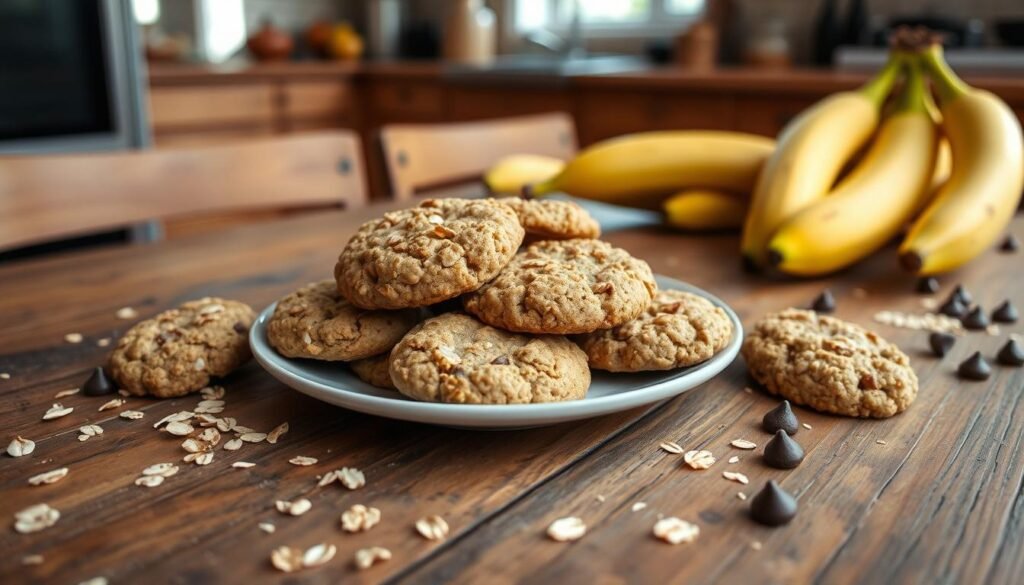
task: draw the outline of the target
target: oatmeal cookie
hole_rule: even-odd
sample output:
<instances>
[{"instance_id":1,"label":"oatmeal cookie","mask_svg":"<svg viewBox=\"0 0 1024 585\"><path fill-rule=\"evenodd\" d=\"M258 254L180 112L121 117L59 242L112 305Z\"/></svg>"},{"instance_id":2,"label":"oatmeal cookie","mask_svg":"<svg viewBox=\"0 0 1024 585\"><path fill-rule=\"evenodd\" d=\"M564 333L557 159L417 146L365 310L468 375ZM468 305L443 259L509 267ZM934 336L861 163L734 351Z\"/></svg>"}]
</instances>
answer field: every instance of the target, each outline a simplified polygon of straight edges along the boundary
<instances>
[{"instance_id":1,"label":"oatmeal cookie","mask_svg":"<svg viewBox=\"0 0 1024 585\"><path fill-rule=\"evenodd\" d=\"M617 372L632 372L652 370L664 370L693 365L707 360L727 345L732 335L732 324L725 311L699 295L677 290L660 290L647 310L637 319L616 327L580 336L577 341L587 354L592 368Z\"/></svg>"},{"instance_id":2,"label":"oatmeal cookie","mask_svg":"<svg viewBox=\"0 0 1024 585\"><path fill-rule=\"evenodd\" d=\"M373 386L386 389L394 390L395 387L391 379L389 368L389 351L378 355L353 361L349 364L353 372L363 381Z\"/></svg>"},{"instance_id":3,"label":"oatmeal cookie","mask_svg":"<svg viewBox=\"0 0 1024 585\"><path fill-rule=\"evenodd\" d=\"M401 393L416 400L451 403L500 404L554 402L583 399L590 384L590 375L585 354L564 336L528 336L511 333L488 326L463 313L447 313L426 321L411 332L391 352L390 372L392 381Z\"/></svg>"},{"instance_id":4,"label":"oatmeal cookie","mask_svg":"<svg viewBox=\"0 0 1024 585\"><path fill-rule=\"evenodd\" d=\"M420 319L420 311L415 309L392 311L375 311L359 309L340 296L334 280L324 280L304 287L287 295L279 301L267 325L268 342L281 354L287 357L310 358L331 361L346 361L364 358L389 351Z\"/></svg>"},{"instance_id":5,"label":"oatmeal cookie","mask_svg":"<svg viewBox=\"0 0 1024 585\"><path fill-rule=\"evenodd\" d=\"M918 381L906 355L894 345L874 333L854 324L806 310L789 309L763 317L747 336L741 351L752 376L772 393L823 412L862 418L883 418L893 416L908 408L917 395Z\"/></svg>"},{"instance_id":6,"label":"oatmeal cookie","mask_svg":"<svg viewBox=\"0 0 1024 585\"><path fill-rule=\"evenodd\" d=\"M657 289L651 270L646 263L633 257L627 252L599 240L574 239L561 241L546 241L533 244L517 255L496 278L463 299L465 309L486 323L512 331L545 334L589 333L596 330L614 327L635 319L647 309Z\"/></svg>"},{"instance_id":7,"label":"oatmeal cookie","mask_svg":"<svg viewBox=\"0 0 1024 585\"><path fill-rule=\"evenodd\" d=\"M334 271L339 290L353 305L368 309L398 309L431 305L473 290L492 278L508 263L522 242L524 231L511 207L490 200L441 199L424 201L419 207L386 213L384 217L364 224L350 240L340 255Z\"/></svg>"},{"instance_id":8,"label":"oatmeal cookie","mask_svg":"<svg viewBox=\"0 0 1024 585\"><path fill-rule=\"evenodd\" d=\"M254 311L246 304L236 301L209 297L188 302L135 325L124 334L110 358L109 370L118 387L136 395L151 395L163 398L186 395L209 385L211 377L224 377L251 358L248 337L249 329L255 317Z\"/></svg>"},{"instance_id":9,"label":"oatmeal cookie","mask_svg":"<svg viewBox=\"0 0 1024 585\"><path fill-rule=\"evenodd\" d=\"M526 232L526 239L529 241L583 238L597 239L601 233L599 223L582 207L574 202L548 199L538 200L528 200L517 197L506 197L495 200L513 208Z\"/></svg>"}]
</instances>

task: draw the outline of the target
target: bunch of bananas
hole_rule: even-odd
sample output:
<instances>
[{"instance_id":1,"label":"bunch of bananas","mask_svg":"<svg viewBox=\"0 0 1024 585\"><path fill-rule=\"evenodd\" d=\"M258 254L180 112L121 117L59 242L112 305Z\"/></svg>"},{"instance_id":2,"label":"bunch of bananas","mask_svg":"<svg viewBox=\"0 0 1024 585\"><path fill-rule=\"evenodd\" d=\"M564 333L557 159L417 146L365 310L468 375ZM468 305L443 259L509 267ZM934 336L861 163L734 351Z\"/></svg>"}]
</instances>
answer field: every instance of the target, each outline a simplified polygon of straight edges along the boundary
<instances>
[{"instance_id":1,"label":"bunch of bananas","mask_svg":"<svg viewBox=\"0 0 1024 585\"><path fill-rule=\"evenodd\" d=\"M991 93L968 86L945 64L939 43L930 40L897 46L886 66L860 89L834 94L807 109L785 127L776 141L743 133L714 131L670 131L633 134L594 144L567 163L536 157L512 157L496 165L485 178L492 191L541 196L554 192L615 204L663 210L667 225L694 230L742 227L741 255L748 267L771 267L798 276L822 275L844 268L875 252L910 226L899 248L900 263L908 270L921 275L951 271L986 249L1010 221L1024 188L1024 142L1020 125L1008 106ZM885 105L898 79L901 87L884 116ZM926 79L930 78L940 103L936 107Z\"/></svg>"}]
</instances>

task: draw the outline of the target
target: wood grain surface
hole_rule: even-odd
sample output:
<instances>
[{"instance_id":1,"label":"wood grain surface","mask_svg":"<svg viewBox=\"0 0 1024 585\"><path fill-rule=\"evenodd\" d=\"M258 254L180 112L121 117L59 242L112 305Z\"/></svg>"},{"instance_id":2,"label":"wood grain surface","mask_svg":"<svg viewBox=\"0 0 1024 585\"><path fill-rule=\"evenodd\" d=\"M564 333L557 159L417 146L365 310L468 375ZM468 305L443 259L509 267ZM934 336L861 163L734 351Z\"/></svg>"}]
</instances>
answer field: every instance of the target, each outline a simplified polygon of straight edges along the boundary
<instances>
[{"instance_id":1,"label":"wood grain surface","mask_svg":"<svg viewBox=\"0 0 1024 585\"><path fill-rule=\"evenodd\" d=\"M121 420L116 410L97 412L106 397L73 396L59 400L76 410L62 419L40 421L58 391L79 386L108 353L96 340L115 337L133 322L115 317L118 307L133 306L142 319L188 299L212 294L240 299L260 308L303 283L329 275L337 253L359 223L384 211L382 206L278 221L153 245L88 252L0 267L0 373L0 418L4 444L18 434L37 442L33 455L0 460L0 514L9 525L0 532L0 583L75 583L101 575L113 583L806 583L1014 583L1024 571L1024 372L996 364L987 382L961 382L955 375L956 364L976 349L991 357L1017 325L963 336L943 361L928 356L925 333L871 324L877 310L923 311L911 278L899 272L891 250L830 280L773 280L740 272L734 235L691 236L650 229L611 233L606 239L649 261L655 271L707 288L734 306L747 326L767 311L806 304L827 285L837 295L838 316L869 326L908 352L922 384L918 399L906 413L880 422L839 418L796 409L801 421L812 426L795 435L808 454L799 468L783 472L762 465L757 451L739 451L728 445L736 437L766 443L759 418L778 401L750 385L741 359L705 386L654 407L544 429L478 433L386 420L326 406L280 385L252 363L226 379L226 415L263 432L287 420L291 430L276 444L247 444L235 453L218 449L213 463L202 467L181 463L180 440L152 428L163 415L195 407L199 396L161 401L130 397L123 408L145 411L143 420ZM943 281L939 299L961 281L987 309L1006 298L1024 306L1020 256L992 252ZM800 512L790 525L772 530L751 522L738 492L752 495L770 478L799 497ZM272 568L268 555L278 545L309 547L322 541L338 546L338 556L324 566L286 575ZM671 546L651 536L651 527L662 513L698 523L702 532L694 544ZM56 526L25 536L12 530L14 512L42 501L62 511ZM357 502L381 509L383 521L367 533L347 534L340 529L339 514ZM707 471L693 471L657 446L665 440L711 450L719 460ZM577 543L556 543L544 537L548 523L569 514L581 517L590 529ZM335 485L316 488L316 476L345 465L365 471L367 484L354 492ZM154 489L132 485L145 466L177 461L182 470ZM418 517L443 515L452 531L444 542L425 541L412 528ZM395 557L364 572L353 567L352 554L372 544L389 548ZM309 497L314 507L298 518L274 511L274 500ZM66 466L70 475L54 485L28 486L28 476ZM77 428L88 423L103 425L104 435L79 443ZM724 480L722 470L740 471L750 477L750 486ZM298 454L320 459L313 467L295 467L287 461ZM23 556L41 554L43 563L24 567ZM79 345L63 340L70 331L85 336ZM260 521L276 524L273 535L258 530ZM1018 217L1012 229L1024 237L1024 222ZM250 469L231 468L234 461L254 462Z\"/></svg>"}]
</instances>

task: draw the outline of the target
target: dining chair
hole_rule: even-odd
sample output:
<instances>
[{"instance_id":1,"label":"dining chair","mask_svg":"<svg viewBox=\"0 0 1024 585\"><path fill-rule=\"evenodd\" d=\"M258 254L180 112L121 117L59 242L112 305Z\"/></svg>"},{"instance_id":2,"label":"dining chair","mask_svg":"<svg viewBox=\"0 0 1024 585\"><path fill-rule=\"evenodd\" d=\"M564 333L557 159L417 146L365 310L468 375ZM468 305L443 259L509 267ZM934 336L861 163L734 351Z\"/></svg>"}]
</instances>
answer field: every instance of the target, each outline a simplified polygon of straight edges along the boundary
<instances>
[{"instance_id":1,"label":"dining chair","mask_svg":"<svg viewBox=\"0 0 1024 585\"><path fill-rule=\"evenodd\" d=\"M0 157L0 251L149 221L214 213L300 208L319 206L360 207L368 201L364 169L358 135L350 131L328 131L285 136L236 144L183 148L162 148L129 152Z\"/></svg>"},{"instance_id":2,"label":"dining chair","mask_svg":"<svg viewBox=\"0 0 1024 585\"><path fill-rule=\"evenodd\" d=\"M400 124L384 126L380 134L392 196L397 199L407 199L417 192L430 188L477 180L498 160L511 154L535 154L567 159L574 155L577 147L575 127L571 115L559 112L546 114L470 122L431 124Z\"/></svg>"}]
</instances>

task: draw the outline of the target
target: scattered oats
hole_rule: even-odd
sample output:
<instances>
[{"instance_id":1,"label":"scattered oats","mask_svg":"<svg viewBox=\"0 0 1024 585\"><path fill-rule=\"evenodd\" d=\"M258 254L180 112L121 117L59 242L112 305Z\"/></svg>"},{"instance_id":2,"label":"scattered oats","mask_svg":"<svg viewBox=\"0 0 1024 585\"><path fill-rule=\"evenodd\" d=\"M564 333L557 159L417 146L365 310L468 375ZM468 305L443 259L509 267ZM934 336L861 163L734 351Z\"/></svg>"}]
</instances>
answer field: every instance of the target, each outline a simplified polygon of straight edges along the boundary
<instances>
[{"instance_id":1,"label":"scattered oats","mask_svg":"<svg viewBox=\"0 0 1024 585\"><path fill-rule=\"evenodd\" d=\"M931 312L920 315L895 311L880 311L874 315L873 319L879 323L899 328L955 333L963 333L963 326L959 319Z\"/></svg>"},{"instance_id":2,"label":"scattered oats","mask_svg":"<svg viewBox=\"0 0 1024 585\"><path fill-rule=\"evenodd\" d=\"M288 422L284 422L279 425L273 429L266 435L266 439L268 443L272 444L276 444L279 438L285 434L289 431L289 426Z\"/></svg>"},{"instance_id":3,"label":"scattered oats","mask_svg":"<svg viewBox=\"0 0 1024 585\"><path fill-rule=\"evenodd\" d=\"M735 481L744 485L749 484L749 479L744 474L739 472L734 472L726 471L722 473L724 478L731 481Z\"/></svg>"},{"instance_id":4,"label":"scattered oats","mask_svg":"<svg viewBox=\"0 0 1024 585\"><path fill-rule=\"evenodd\" d=\"M213 462L214 457L214 453L210 451L200 453L196 454L191 454L196 465L204 466L209 464Z\"/></svg>"},{"instance_id":5,"label":"scattered oats","mask_svg":"<svg viewBox=\"0 0 1024 585\"><path fill-rule=\"evenodd\" d=\"M222 432L230 432L236 428L237 422L235 418L231 417L225 417L217 419L216 424L217 429Z\"/></svg>"},{"instance_id":6,"label":"scattered oats","mask_svg":"<svg viewBox=\"0 0 1024 585\"><path fill-rule=\"evenodd\" d=\"M415 528L420 535L429 540L444 540L449 533L449 527L446 521L441 517L437 515L433 515L421 518L415 523Z\"/></svg>"},{"instance_id":7,"label":"scattered oats","mask_svg":"<svg viewBox=\"0 0 1024 585\"><path fill-rule=\"evenodd\" d=\"M35 448L35 442L24 438L19 435L11 441L6 450L7 454L12 457L19 457L31 454Z\"/></svg>"},{"instance_id":8,"label":"scattered oats","mask_svg":"<svg viewBox=\"0 0 1024 585\"><path fill-rule=\"evenodd\" d=\"M21 561L23 565L41 565L44 561L44 556L37 554L23 556Z\"/></svg>"},{"instance_id":9,"label":"scattered oats","mask_svg":"<svg viewBox=\"0 0 1024 585\"><path fill-rule=\"evenodd\" d=\"M280 512L294 516L299 516L309 511L313 505L307 498L301 498L297 500L293 501L276 500L275 505L276 509Z\"/></svg>"},{"instance_id":10,"label":"scattered oats","mask_svg":"<svg viewBox=\"0 0 1024 585\"><path fill-rule=\"evenodd\" d=\"M715 458L711 452L706 450L693 450L685 453L684 458L684 462L693 469L698 470L707 469L715 463Z\"/></svg>"},{"instance_id":11,"label":"scattered oats","mask_svg":"<svg viewBox=\"0 0 1024 585\"><path fill-rule=\"evenodd\" d=\"M146 468L141 472L145 476L158 476L169 477L174 475L179 471L179 467L173 463L157 463Z\"/></svg>"},{"instance_id":12,"label":"scattered oats","mask_svg":"<svg viewBox=\"0 0 1024 585\"><path fill-rule=\"evenodd\" d=\"M122 389L120 389L116 392L121 396L126 398L132 395L130 393L129 391Z\"/></svg>"},{"instance_id":13,"label":"scattered oats","mask_svg":"<svg viewBox=\"0 0 1024 585\"><path fill-rule=\"evenodd\" d=\"M646 508L648 505L644 502L637 502L633 504L631 508L632 512L635 512L640 511Z\"/></svg>"},{"instance_id":14,"label":"scattered oats","mask_svg":"<svg viewBox=\"0 0 1024 585\"><path fill-rule=\"evenodd\" d=\"M598 494L595 499L599 502L602 503L603 503L607 500L606 499L604 495Z\"/></svg>"},{"instance_id":15,"label":"scattered oats","mask_svg":"<svg viewBox=\"0 0 1024 585\"><path fill-rule=\"evenodd\" d=\"M96 345L99 347L108 347L110 344L112 340L108 337L103 337L105 338L101 338L96 341Z\"/></svg>"},{"instance_id":16,"label":"scattered oats","mask_svg":"<svg viewBox=\"0 0 1024 585\"><path fill-rule=\"evenodd\" d=\"M57 393L54 397L54 399L58 399L74 395L80 393L80 388L71 388L73 389L64 390Z\"/></svg>"},{"instance_id":17,"label":"scattered oats","mask_svg":"<svg viewBox=\"0 0 1024 585\"><path fill-rule=\"evenodd\" d=\"M152 488L160 485L165 481L165 477L161 475L144 475L137 478L134 483L138 486L142 486Z\"/></svg>"},{"instance_id":18,"label":"scattered oats","mask_svg":"<svg viewBox=\"0 0 1024 585\"><path fill-rule=\"evenodd\" d=\"M225 403L223 400L201 400L193 411L197 414L218 414L223 412Z\"/></svg>"},{"instance_id":19,"label":"scattered oats","mask_svg":"<svg viewBox=\"0 0 1024 585\"><path fill-rule=\"evenodd\" d=\"M255 430L251 428L244 426L235 424L231 430L238 435L255 432Z\"/></svg>"},{"instance_id":20,"label":"scattered oats","mask_svg":"<svg viewBox=\"0 0 1024 585\"><path fill-rule=\"evenodd\" d=\"M365 485L365 476L359 469L346 467L338 470L337 480L350 490L359 489Z\"/></svg>"},{"instance_id":21,"label":"scattered oats","mask_svg":"<svg viewBox=\"0 0 1024 585\"><path fill-rule=\"evenodd\" d=\"M750 546L753 550L758 551L762 550L762 543L759 541L751 541Z\"/></svg>"},{"instance_id":22,"label":"scattered oats","mask_svg":"<svg viewBox=\"0 0 1024 585\"><path fill-rule=\"evenodd\" d=\"M852 298L861 299L868 297L868 291L865 289L860 287L852 289L851 294Z\"/></svg>"},{"instance_id":23,"label":"scattered oats","mask_svg":"<svg viewBox=\"0 0 1024 585\"><path fill-rule=\"evenodd\" d=\"M51 408L46 411L41 420L50 420L62 417L70 413L75 409L72 407L64 407L59 403L54 403Z\"/></svg>"},{"instance_id":24,"label":"scattered oats","mask_svg":"<svg viewBox=\"0 0 1024 585\"><path fill-rule=\"evenodd\" d=\"M97 576L86 580L79 583L78 585L108 585L108 581L106 577L101 576Z\"/></svg>"},{"instance_id":25,"label":"scattered oats","mask_svg":"<svg viewBox=\"0 0 1024 585\"><path fill-rule=\"evenodd\" d=\"M78 434L78 441L82 442L86 441L90 438L88 435L84 435L80 434L79 436Z\"/></svg>"},{"instance_id":26,"label":"scattered oats","mask_svg":"<svg viewBox=\"0 0 1024 585\"><path fill-rule=\"evenodd\" d=\"M874 442L877 444L881 445L885 445L888 443L884 440L879 439Z\"/></svg>"},{"instance_id":27,"label":"scattered oats","mask_svg":"<svg viewBox=\"0 0 1024 585\"><path fill-rule=\"evenodd\" d=\"M126 400L122 398L115 398L105 403L98 408L100 412L104 411L118 408L125 404Z\"/></svg>"},{"instance_id":28,"label":"scattered oats","mask_svg":"<svg viewBox=\"0 0 1024 585\"><path fill-rule=\"evenodd\" d=\"M743 501L747 500L747 496L744 492L740 491L742 492L737 492L737 498Z\"/></svg>"},{"instance_id":29,"label":"scattered oats","mask_svg":"<svg viewBox=\"0 0 1024 585\"><path fill-rule=\"evenodd\" d=\"M998 325L994 324L991 324L986 327L986 333L991 336L998 336L1000 333L1000 329Z\"/></svg>"},{"instance_id":30,"label":"scattered oats","mask_svg":"<svg viewBox=\"0 0 1024 585\"><path fill-rule=\"evenodd\" d=\"M235 438L237 439L232 439L226 442L223 447L224 450L233 451L240 449L243 444L242 440Z\"/></svg>"},{"instance_id":31,"label":"scattered oats","mask_svg":"<svg viewBox=\"0 0 1024 585\"><path fill-rule=\"evenodd\" d=\"M221 439L221 434L216 428L205 428L197 437L198 439L208 444L211 448L219 443Z\"/></svg>"},{"instance_id":32,"label":"scattered oats","mask_svg":"<svg viewBox=\"0 0 1024 585\"><path fill-rule=\"evenodd\" d=\"M232 468L250 468L255 466L256 464L251 462L243 461L237 461L232 464Z\"/></svg>"},{"instance_id":33,"label":"scattered oats","mask_svg":"<svg viewBox=\"0 0 1024 585\"><path fill-rule=\"evenodd\" d=\"M357 550L354 556L354 562L357 568L361 570L368 569L376 563L391 560L392 554L388 549L377 546Z\"/></svg>"},{"instance_id":34,"label":"scattered oats","mask_svg":"<svg viewBox=\"0 0 1024 585\"><path fill-rule=\"evenodd\" d=\"M295 456L288 461L293 465L300 466L310 466L315 464L319 461L316 458L304 456Z\"/></svg>"},{"instance_id":35,"label":"scattered oats","mask_svg":"<svg viewBox=\"0 0 1024 585\"><path fill-rule=\"evenodd\" d=\"M749 387L745 387L744 386L743 391L748 394L753 394L753 390Z\"/></svg>"},{"instance_id":36,"label":"scattered oats","mask_svg":"<svg viewBox=\"0 0 1024 585\"><path fill-rule=\"evenodd\" d=\"M193 426L184 422L174 421L169 423L165 426L164 430L172 435L179 436L186 436L191 434L195 430Z\"/></svg>"},{"instance_id":37,"label":"scattered oats","mask_svg":"<svg viewBox=\"0 0 1024 585\"><path fill-rule=\"evenodd\" d=\"M653 530L654 536L667 542L674 545L682 543L692 543L698 536L700 531L698 526L675 517L667 517L660 520L654 525Z\"/></svg>"},{"instance_id":38,"label":"scattered oats","mask_svg":"<svg viewBox=\"0 0 1024 585\"><path fill-rule=\"evenodd\" d=\"M0 379L8 380L12 377L11 376L8 372L3 372L1 373L0 374Z\"/></svg>"},{"instance_id":39,"label":"scattered oats","mask_svg":"<svg viewBox=\"0 0 1024 585\"><path fill-rule=\"evenodd\" d=\"M808 430L812 430L812 426L811 425L807 423L804 423L802 424L803 428L804 428Z\"/></svg>"},{"instance_id":40,"label":"scattered oats","mask_svg":"<svg viewBox=\"0 0 1024 585\"><path fill-rule=\"evenodd\" d=\"M191 453L199 453L205 451L208 447L201 442L195 438L189 437L182 442L181 446L186 452Z\"/></svg>"},{"instance_id":41,"label":"scattered oats","mask_svg":"<svg viewBox=\"0 0 1024 585\"><path fill-rule=\"evenodd\" d=\"M328 472L321 477L318 482L318 487L323 487L330 484L338 479L339 473L336 469Z\"/></svg>"},{"instance_id":42,"label":"scattered oats","mask_svg":"<svg viewBox=\"0 0 1024 585\"><path fill-rule=\"evenodd\" d=\"M127 320L136 318L138 314L136 310L130 306L126 306L121 308L117 310L115 314L118 319Z\"/></svg>"},{"instance_id":43,"label":"scattered oats","mask_svg":"<svg viewBox=\"0 0 1024 585\"><path fill-rule=\"evenodd\" d=\"M547 530L547 535L552 539L559 542L574 541L583 537L586 532L586 526L580 517L565 517L556 520L550 524Z\"/></svg>"},{"instance_id":44,"label":"scattered oats","mask_svg":"<svg viewBox=\"0 0 1024 585\"><path fill-rule=\"evenodd\" d=\"M280 571L288 573L300 570L302 568L303 552L298 548L286 546L282 546L272 550L271 557L272 565Z\"/></svg>"},{"instance_id":45,"label":"scattered oats","mask_svg":"<svg viewBox=\"0 0 1024 585\"><path fill-rule=\"evenodd\" d=\"M66 467L39 474L29 478L28 483L34 486L53 484L62 479L68 475L69 470Z\"/></svg>"},{"instance_id":46,"label":"scattered oats","mask_svg":"<svg viewBox=\"0 0 1024 585\"><path fill-rule=\"evenodd\" d=\"M268 534L273 534L276 529L275 525L269 522L262 522L258 524L260 530Z\"/></svg>"},{"instance_id":47,"label":"scattered oats","mask_svg":"<svg viewBox=\"0 0 1024 585\"><path fill-rule=\"evenodd\" d=\"M939 307L939 303L938 299L933 298L929 297L921 300L921 306L929 312L933 312Z\"/></svg>"},{"instance_id":48,"label":"scattered oats","mask_svg":"<svg viewBox=\"0 0 1024 585\"><path fill-rule=\"evenodd\" d=\"M72 344L77 344L82 342L84 338L82 334L72 332L74 333L69 333L64 336L65 341Z\"/></svg>"},{"instance_id":49,"label":"scattered oats","mask_svg":"<svg viewBox=\"0 0 1024 585\"><path fill-rule=\"evenodd\" d=\"M303 555L302 562L304 568L316 567L324 564L330 561L335 555L337 551L336 546L321 543L309 548Z\"/></svg>"},{"instance_id":50,"label":"scattered oats","mask_svg":"<svg viewBox=\"0 0 1024 585\"><path fill-rule=\"evenodd\" d=\"M749 450L757 449L757 444L751 441L743 439L736 439L731 441L730 445L738 449Z\"/></svg>"},{"instance_id":51,"label":"scattered oats","mask_svg":"<svg viewBox=\"0 0 1024 585\"><path fill-rule=\"evenodd\" d=\"M303 342L307 345L311 345L312 343L312 338L309 332L308 331L303 333Z\"/></svg>"},{"instance_id":52,"label":"scattered oats","mask_svg":"<svg viewBox=\"0 0 1024 585\"><path fill-rule=\"evenodd\" d=\"M202 371L205 367L205 360L202 358L197 358L194 363L193 366L196 371Z\"/></svg>"},{"instance_id":53,"label":"scattered oats","mask_svg":"<svg viewBox=\"0 0 1024 585\"><path fill-rule=\"evenodd\" d=\"M119 413L119 417L130 420L136 420L140 419L144 417L144 412L135 410L126 410Z\"/></svg>"},{"instance_id":54,"label":"scattered oats","mask_svg":"<svg viewBox=\"0 0 1024 585\"><path fill-rule=\"evenodd\" d=\"M17 532L24 534L36 532L52 526L60 519L60 512L44 503L31 506L20 511L15 514L15 523L14 527Z\"/></svg>"},{"instance_id":55,"label":"scattered oats","mask_svg":"<svg viewBox=\"0 0 1024 585\"><path fill-rule=\"evenodd\" d=\"M84 441L94 436L97 436L103 434L103 429L98 425L92 424L88 424L90 425L85 425L79 428L80 434L78 438L79 441Z\"/></svg>"},{"instance_id":56,"label":"scattered oats","mask_svg":"<svg viewBox=\"0 0 1024 585\"><path fill-rule=\"evenodd\" d=\"M738 463L741 459L737 456L731 456L727 461L727 463L732 464Z\"/></svg>"},{"instance_id":57,"label":"scattered oats","mask_svg":"<svg viewBox=\"0 0 1024 585\"><path fill-rule=\"evenodd\" d=\"M154 424L152 428L158 428L166 423L167 424L177 422L182 422L187 421L193 418L194 414L189 411L181 411L176 413L166 416Z\"/></svg>"},{"instance_id":58,"label":"scattered oats","mask_svg":"<svg viewBox=\"0 0 1024 585\"><path fill-rule=\"evenodd\" d=\"M380 522L381 516L380 510L374 507L367 507L360 504L356 504L351 507L341 515L341 522L343 530L347 532L354 533L368 530Z\"/></svg>"},{"instance_id":59,"label":"scattered oats","mask_svg":"<svg viewBox=\"0 0 1024 585\"><path fill-rule=\"evenodd\" d=\"M219 400L223 399L226 393L225 388L221 386L208 386L200 390L200 394L204 400Z\"/></svg>"},{"instance_id":60,"label":"scattered oats","mask_svg":"<svg viewBox=\"0 0 1024 585\"><path fill-rule=\"evenodd\" d=\"M677 443L673 442L664 442L659 445L660 449L672 454L679 454L683 452L683 449Z\"/></svg>"},{"instance_id":61,"label":"scattered oats","mask_svg":"<svg viewBox=\"0 0 1024 585\"><path fill-rule=\"evenodd\" d=\"M247 432L241 434L238 438L242 441L252 443L258 443L264 441L267 437L267 433L253 432Z\"/></svg>"}]
</instances>

